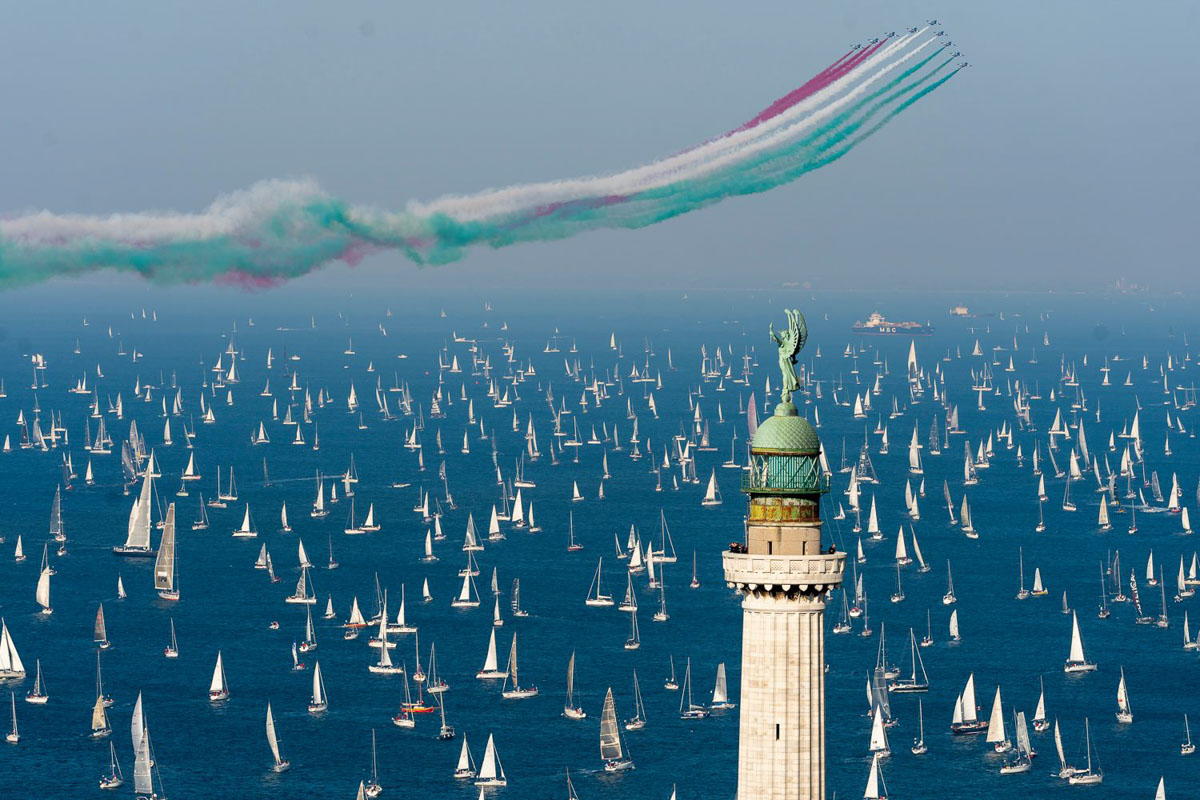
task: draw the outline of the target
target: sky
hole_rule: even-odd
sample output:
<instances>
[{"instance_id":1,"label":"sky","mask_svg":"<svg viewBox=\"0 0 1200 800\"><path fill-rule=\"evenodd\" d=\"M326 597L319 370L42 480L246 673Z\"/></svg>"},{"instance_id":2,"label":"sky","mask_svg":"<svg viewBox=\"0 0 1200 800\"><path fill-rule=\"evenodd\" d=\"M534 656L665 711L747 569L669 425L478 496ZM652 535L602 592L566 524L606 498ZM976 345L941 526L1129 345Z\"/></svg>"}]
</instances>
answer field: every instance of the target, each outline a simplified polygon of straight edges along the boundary
<instances>
[{"instance_id":1,"label":"sky","mask_svg":"<svg viewBox=\"0 0 1200 800\"><path fill-rule=\"evenodd\" d=\"M398 210L407 203L516 183L605 173L647 162L728 130L804 81L856 43L936 17L972 65L845 158L779 189L722 203L643 230L589 232L564 241L471 251L462 262L420 270L395 253L373 256L354 268L338 265L299 280L308 287L331 284L450 290L457 286L597 288L748 288L809 281L816 288L1096 290L1124 277L1162 291L1198 288L1192 240L1200 160L1194 81L1200 70L1196 3L1024 2L961 3L859 2L823 3L612 2L588 4L515 0L509 3L55 2L12 6L0 31L0 90L6 105L0 132L0 215L39 209L95 214L161 209L196 211L226 193L268 178L310 177L344 200Z\"/></svg>"}]
</instances>

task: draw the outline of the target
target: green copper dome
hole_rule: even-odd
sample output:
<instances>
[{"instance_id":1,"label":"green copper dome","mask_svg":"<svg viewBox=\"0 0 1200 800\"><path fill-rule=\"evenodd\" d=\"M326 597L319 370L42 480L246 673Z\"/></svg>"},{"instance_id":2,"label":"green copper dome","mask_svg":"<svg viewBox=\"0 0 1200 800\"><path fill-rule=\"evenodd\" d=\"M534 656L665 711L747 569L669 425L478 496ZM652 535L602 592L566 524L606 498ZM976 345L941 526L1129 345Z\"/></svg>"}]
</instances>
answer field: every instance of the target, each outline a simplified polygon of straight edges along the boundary
<instances>
[{"instance_id":1,"label":"green copper dome","mask_svg":"<svg viewBox=\"0 0 1200 800\"><path fill-rule=\"evenodd\" d=\"M757 429L752 439L751 446L752 451L759 452L763 451L801 454L815 456L819 454L820 448L819 438L813 426L805 419L799 416L794 405L789 402L779 404L775 407L773 415L764 421Z\"/></svg>"}]
</instances>

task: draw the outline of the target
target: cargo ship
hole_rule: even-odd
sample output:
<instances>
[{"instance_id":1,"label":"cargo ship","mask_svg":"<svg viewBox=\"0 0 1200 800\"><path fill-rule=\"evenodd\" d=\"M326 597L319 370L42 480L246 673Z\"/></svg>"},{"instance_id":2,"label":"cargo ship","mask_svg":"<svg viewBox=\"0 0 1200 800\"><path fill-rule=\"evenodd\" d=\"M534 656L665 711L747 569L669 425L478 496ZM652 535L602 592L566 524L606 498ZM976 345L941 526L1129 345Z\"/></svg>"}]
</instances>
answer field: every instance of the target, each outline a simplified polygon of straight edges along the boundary
<instances>
[{"instance_id":1,"label":"cargo ship","mask_svg":"<svg viewBox=\"0 0 1200 800\"><path fill-rule=\"evenodd\" d=\"M928 323L921 323L913 321L894 322L886 320L879 312L872 312L866 321L855 322L852 326L852 333L866 335L931 335L935 329Z\"/></svg>"}]
</instances>

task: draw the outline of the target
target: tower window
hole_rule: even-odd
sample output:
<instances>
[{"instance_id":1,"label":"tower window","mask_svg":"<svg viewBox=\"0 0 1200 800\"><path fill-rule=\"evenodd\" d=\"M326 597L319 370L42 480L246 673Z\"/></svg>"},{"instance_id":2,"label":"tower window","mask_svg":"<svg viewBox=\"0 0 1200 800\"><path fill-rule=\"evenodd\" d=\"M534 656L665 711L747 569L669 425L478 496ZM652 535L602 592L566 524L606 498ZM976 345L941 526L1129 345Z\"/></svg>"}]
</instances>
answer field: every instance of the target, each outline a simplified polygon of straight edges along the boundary
<instances>
[{"instance_id":1,"label":"tower window","mask_svg":"<svg viewBox=\"0 0 1200 800\"><path fill-rule=\"evenodd\" d=\"M775 738L777 742L780 738L780 724L777 723L775 727Z\"/></svg>"}]
</instances>

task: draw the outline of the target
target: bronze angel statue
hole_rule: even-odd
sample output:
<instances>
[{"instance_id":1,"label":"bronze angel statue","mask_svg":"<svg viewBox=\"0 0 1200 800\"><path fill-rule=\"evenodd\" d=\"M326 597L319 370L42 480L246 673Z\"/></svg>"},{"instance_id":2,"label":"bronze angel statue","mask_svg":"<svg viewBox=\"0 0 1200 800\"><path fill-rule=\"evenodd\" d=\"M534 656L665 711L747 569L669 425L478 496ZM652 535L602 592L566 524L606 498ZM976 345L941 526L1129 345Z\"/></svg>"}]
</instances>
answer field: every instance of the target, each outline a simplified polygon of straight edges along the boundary
<instances>
[{"instance_id":1,"label":"bronze angel statue","mask_svg":"<svg viewBox=\"0 0 1200 800\"><path fill-rule=\"evenodd\" d=\"M804 347L807 339L807 328L804 317L799 310L785 310L788 320L788 328L783 334L776 334L772 322L769 333L778 346L778 355L782 381L781 402L786 403L791 402L792 392L799 388L799 382L794 367L797 353Z\"/></svg>"}]
</instances>

